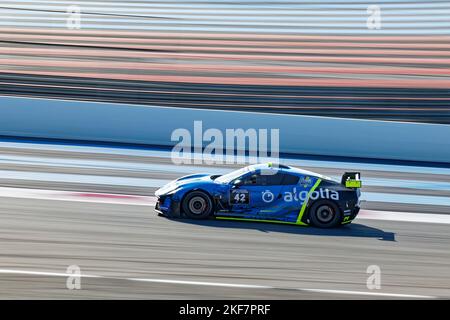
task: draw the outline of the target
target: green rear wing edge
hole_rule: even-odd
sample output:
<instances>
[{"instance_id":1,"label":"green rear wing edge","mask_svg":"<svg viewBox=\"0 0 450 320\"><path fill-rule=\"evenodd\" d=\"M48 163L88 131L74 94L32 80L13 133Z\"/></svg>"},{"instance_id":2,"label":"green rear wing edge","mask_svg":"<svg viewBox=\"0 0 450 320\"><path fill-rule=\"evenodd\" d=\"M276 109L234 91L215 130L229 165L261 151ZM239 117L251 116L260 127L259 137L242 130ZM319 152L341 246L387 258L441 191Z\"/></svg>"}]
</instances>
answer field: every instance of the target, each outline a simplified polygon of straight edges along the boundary
<instances>
[{"instance_id":1,"label":"green rear wing edge","mask_svg":"<svg viewBox=\"0 0 450 320\"><path fill-rule=\"evenodd\" d=\"M361 176L360 172L345 172L342 177L341 183L346 187L349 188L361 188L362 186Z\"/></svg>"}]
</instances>

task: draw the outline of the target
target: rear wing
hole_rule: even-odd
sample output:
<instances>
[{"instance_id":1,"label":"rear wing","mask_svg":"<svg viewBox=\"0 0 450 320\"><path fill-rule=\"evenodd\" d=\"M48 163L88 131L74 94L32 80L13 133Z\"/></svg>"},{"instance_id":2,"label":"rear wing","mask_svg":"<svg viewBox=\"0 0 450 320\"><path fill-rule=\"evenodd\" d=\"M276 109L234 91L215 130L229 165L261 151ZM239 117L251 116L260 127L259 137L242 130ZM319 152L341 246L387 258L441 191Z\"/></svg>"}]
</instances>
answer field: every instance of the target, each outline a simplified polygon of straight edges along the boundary
<instances>
[{"instance_id":1,"label":"rear wing","mask_svg":"<svg viewBox=\"0 0 450 320\"><path fill-rule=\"evenodd\" d=\"M360 178L360 172L345 172L342 177L341 182L345 187L350 188L361 188L362 186L362 182Z\"/></svg>"}]
</instances>

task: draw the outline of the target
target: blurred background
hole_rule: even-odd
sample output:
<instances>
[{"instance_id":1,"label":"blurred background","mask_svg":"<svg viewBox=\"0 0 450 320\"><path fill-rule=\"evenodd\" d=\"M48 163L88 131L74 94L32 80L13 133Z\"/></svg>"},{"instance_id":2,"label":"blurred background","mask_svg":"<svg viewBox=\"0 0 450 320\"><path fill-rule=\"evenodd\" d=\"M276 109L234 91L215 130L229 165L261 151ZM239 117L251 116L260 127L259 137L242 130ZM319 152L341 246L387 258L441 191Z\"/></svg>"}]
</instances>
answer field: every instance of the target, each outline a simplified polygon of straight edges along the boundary
<instances>
[{"instance_id":1,"label":"blurred background","mask_svg":"<svg viewBox=\"0 0 450 320\"><path fill-rule=\"evenodd\" d=\"M437 123L450 123L450 1L381 0L376 2L355 0L301 1L218 0L210 1L178 0L154 1L58 1L17 0L0 2L0 94L100 101L110 101L165 106L283 113ZM77 26L77 12L81 21Z\"/></svg>"},{"instance_id":2,"label":"blurred background","mask_svg":"<svg viewBox=\"0 0 450 320\"><path fill-rule=\"evenodd\" d=\"M153 0L77 0L1 0L0 11L0 299L103 299L114 298L177 299L403 299L450 298L450 53L450 1L382 0L271 0ZM242 166L238 164L174 164L171 150L159 141L170 140L172 129L193 126L193 120L205 121L204 128L279 128L281 145L296 146L297 154L283 155L279 162L340 179L344 171L360 172L363 182L361 211L356 221L341 228L327 230L277 224L211 220L201 221L163 219L154 210L156 189L177 178L197 173L225 174ZM78 266L84 276L80 291L66 288L67 267ZM370 266L381 267L382 290L373 290L367 286ZM421 124L300 117L288 117L282 114L291 114L414 122ZM266 112L272 114L211 112L176 109L172 107ZM90 104L82 101L105 101L113 104ZM131 107L117 103L140 104Z\"/></svg>"}]
</instances>

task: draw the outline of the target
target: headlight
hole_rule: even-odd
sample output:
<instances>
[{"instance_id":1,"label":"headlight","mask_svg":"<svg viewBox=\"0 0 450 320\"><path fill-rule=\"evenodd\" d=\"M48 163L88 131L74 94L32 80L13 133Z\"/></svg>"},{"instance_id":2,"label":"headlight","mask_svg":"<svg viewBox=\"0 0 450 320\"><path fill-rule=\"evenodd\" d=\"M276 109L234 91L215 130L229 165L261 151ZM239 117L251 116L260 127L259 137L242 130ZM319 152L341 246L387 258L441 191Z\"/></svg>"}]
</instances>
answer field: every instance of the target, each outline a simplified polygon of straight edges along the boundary
<instances>
[{"instance_id":1,"label":"headlight","mask_svg":"<svg viewBox=\"0 0 450 320\"><path fill-rule=\"evenodd\" d=\"M180 188L176 185L171 185L169 184L155 191L155 194L157 197L162 196L166 196L171 195L177 192Z\"/></svg>"},{"instance_id":2,"label":"headlight","mask_svg":"<svg viewBox=\"0 0 450 320\"><path fill-rule=\"evenodd\" d=\"M170 183L155 191L155 195L157 196L170 194L171 193L177 189L178 187L176 184Z\"/></svg>"},{"instance_id":3,"label":"headlight","mask_svg":"<svg viewBox=\"0 0 450 320\"><path fill-rule=\"evenodd\" d=\"M172 190L171 191L166 193L166 195L172 195L179 191L179 188L176 188Z\"/></svg>"}]
</instances>

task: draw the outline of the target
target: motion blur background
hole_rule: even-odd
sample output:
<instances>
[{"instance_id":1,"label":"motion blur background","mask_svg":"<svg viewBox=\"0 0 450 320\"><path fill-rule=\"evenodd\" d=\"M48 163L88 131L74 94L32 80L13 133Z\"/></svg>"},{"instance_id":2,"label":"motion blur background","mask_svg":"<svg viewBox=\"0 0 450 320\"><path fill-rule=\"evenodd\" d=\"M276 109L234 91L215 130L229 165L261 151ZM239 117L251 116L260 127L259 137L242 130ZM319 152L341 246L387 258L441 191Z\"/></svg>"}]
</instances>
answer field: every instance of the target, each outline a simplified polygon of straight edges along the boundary
<instances>
[{"instance_id":1,"label":"motion blur background","mask_svg":"<svg viewBox=\"0 0 450 320\"><path fill-rule=\"evenodd\" d=\"M243 110L421 122L450 123L450 1L382 0L376 2L356 0L299 1L220 0L208 1L178 0L154 1L57 1L17 0L0 2L0 94L120 102L166 106ZM73 30L66 28L72 5L78 5L81 12L81 28ZM381 11L380 29L369 29L367 24L374 12L367 9L376 4Z\"/></svg>"},{"instance_id":2,"label":"motion blur background","mask_svg":"<svg viewBox=\"0 0 450 320\"><path fill-rule=\"evenodd\" d=\"M375 1L349 0L245 0L140 0L128 1L0 0L0 299L51 298L276 299L395 298L450 298L450 43L450 1L382 0ZM339 179L346 170L362 172L362 211L353 223L331 230L248 222L171 220L156 216L154 190L179 177L200 172L223 174L239 168L241 164L174 165L169 143L174 128L191 128L195 120L204 120L204 128L280 128L281 162ZM79 266L83 275L81 290L67 290L67 266ZM381 289L371 290L367 285L369 265L381 269ZM370 29L372 19L377 7L381 10L381 28ZM283 115L286 114L385 120L392 122ZM173 107L205 109L238 110L247 113L183 109ZM76 26L78 8L81 14L80 29L69 29Z\"/></svg>"}]
</instances>

